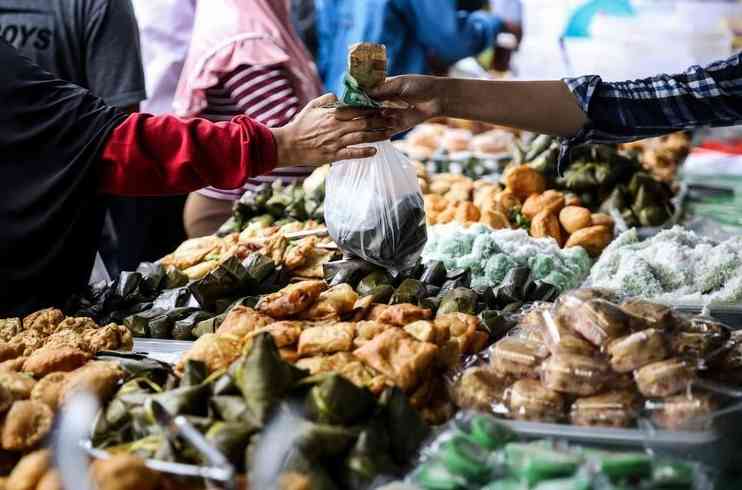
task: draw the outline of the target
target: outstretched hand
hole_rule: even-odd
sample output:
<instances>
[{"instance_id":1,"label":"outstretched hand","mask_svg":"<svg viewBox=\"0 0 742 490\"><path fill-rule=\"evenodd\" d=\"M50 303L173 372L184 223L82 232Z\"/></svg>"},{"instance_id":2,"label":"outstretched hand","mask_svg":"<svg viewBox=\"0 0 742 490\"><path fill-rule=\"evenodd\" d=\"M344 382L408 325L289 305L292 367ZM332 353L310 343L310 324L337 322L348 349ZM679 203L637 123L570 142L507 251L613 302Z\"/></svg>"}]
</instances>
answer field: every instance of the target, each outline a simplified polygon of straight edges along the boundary
<instances>
[{"instance_id":1,"label":"outstretched hand","mask_svg":"<svg viewBox=\"0 0 742 490\"><path fill-rule=\"evenodd\" d=\"M438 77L415 75L404 75L388 78L379 85L369 91L369 95L376 100L399 103L408 107L404 109L384 109L382 113L385 117L389 118L394 125L392 129L396 133L410 129L418 124L443 113L443 99L439 93Z\"/></svg>"},{"instance_id":2,"label":"outstretched hand","mask_svg":"<svg viewBox=\"0 0 742 490\"><path fill-rule=\"evenodd\" d=\"M331 106L338 100L331 94L327 94L313 100L286 126L272 129L278 151L278 166L308 165L317 166L330 162L348 159L364 158L372 156L377 152L372 147L353 147L357 145L386 140L394 133L395 124L393 117L384 117L379 110L355 108L335 108Z\"/></svg>"}]
</instances>

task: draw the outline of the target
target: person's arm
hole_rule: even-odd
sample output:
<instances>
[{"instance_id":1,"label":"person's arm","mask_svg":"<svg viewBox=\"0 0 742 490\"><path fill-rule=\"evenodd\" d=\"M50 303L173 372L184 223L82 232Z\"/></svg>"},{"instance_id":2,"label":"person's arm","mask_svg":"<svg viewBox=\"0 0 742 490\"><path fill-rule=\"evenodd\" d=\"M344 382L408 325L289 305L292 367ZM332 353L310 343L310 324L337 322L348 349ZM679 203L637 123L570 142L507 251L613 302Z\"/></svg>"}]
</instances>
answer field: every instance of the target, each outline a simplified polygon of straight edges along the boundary
<instances>
[{"instance_id":1,"label":"person's arm","mask_svg":"<svg viewBox=\"0 0 742 490\"><path fill-rule=\"evenodd\" d=\"M502 22L494 15L483 11L469 12L457 11L455 0L407 0L404 14L407 22L412 25L412 31L419 41L439 59L447 63L452 63L469 56L475 55L494 45L495 38L502 28Z\"/></svg>"},{"instance_id":2,"label":"person's arm","mask_svg":"<svg viewBox=\"0 0 742 490\"><path fill-rule=\"evenodd\" d=\"M334 110L325 107L337 100L331 94L315 99L287 125L281 128L270 129L247 117L239 116L230 122L212 123L204 119L180 119L173 116L155 116L144 114L133 114L111 132L101 157L101 191L113 195L136 196L178 194L188 193L207 186L229 189L239 187L250 177L266 173L280 166L315 165L352 158L365 158L375 154L375 149L349 146L388 139L391 134L389 121L372 112L353 109Z\"/></svg>"},{"instance_id":3,"label":"person's arm","mask_svg":"<svg viewBox=\"0 0 742 490\"><path fill-rule=\"evenodd\" d=\"M86 24L84 52L84 62L87 86L92 93L100 97L109 105L124 109L138 104L146 98L146 93L138 27L131 0L98 0L88 3L92 6Z\"/></svg>"}]
</instances>

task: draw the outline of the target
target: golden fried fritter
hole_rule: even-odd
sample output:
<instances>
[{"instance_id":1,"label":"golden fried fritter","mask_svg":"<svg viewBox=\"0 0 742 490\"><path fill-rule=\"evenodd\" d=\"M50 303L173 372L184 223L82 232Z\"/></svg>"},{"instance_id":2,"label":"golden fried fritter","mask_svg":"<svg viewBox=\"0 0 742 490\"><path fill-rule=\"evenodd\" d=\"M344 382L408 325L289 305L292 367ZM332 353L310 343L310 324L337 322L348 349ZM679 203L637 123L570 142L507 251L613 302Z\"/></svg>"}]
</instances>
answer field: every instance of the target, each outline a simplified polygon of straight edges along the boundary
<instances>
[{"instance_id":1,"label":"golden fried fritter","mask_svg":"<svg viewBox=\"0 0 742 490\"><path fill-rule=\"evenodd\" d=\"M43 348L51 350L51 349L70 348L77 349L83 351L89 351L89 345L84 339L82 333L80 333L70 329L61 329L63 330L58 330L47 338L43 345Z\"/></svg>"},{"instance_id":2,"label":"golden fried fritter","mask_svg":"<svg viewBox=\"0 0 742 490\"><path fill-rule=\"evenodd\" d=\"M15 400L13 393L4 385L0 384L0 413L3 413L7 411Z\"/></svg>"},{"instance_id":3,"label":"golden fried fritter","mask_svg":"<svg viewBox=\"0 0 742 490\"><path fill-rule=\"evenodd\" d=\"M0 319L0 340L4 342L8 342L12 338L23 330L22 324L20 318L7 318L5 319Z\"/></svg>"},{"instance_id":4,"label":"golden fried fritter","mask_svg":"<svg viewBox=\"0 0 742 490\"><path fill-rule=\"evenodd\" d=\"M287 251L284 257L284 264L288 269L293 270L303 266L307 261L309 255L316 246L318 242L318 238L315 236L310 236L302 239L297 242L291 247Z\"/></svg>"},{"instance_id":5,"label":"golden fried fritter","mask_svg":"<svg viewBox=\"0 0 742 490\"><path fill-rule=\"evenodd\" d=\"M235 360L240 356L240 339L230 335L207 334L200 337L193 345L190 350L183 355L176 366L176 373L182 373L186 363L190 358L205 363L210 373L226 368Z\"/></svg>"},{"instance_id":6,"label":"golden fried fritter","mask_svg":"<svg viewBox=\"0 0 742 490\"><path fill-rule=\"evenodd\" d=\"M34 448L44 439L51 429L53 418L53 412L47 405L39 401L27 400L19 400L13 404L6 416L0 437L3 449L13 451L24 451Z\"/></svg>"},{"instance_id":7,"label":"golden fried fritter","mask_svg":"<svg viewBox=\"0 0 742 490\"><path fill-rule=\"evenodd\" d=\"M65 316L61 310L54 308L49 308L29 314L28 316L24 317L22 322L24 330L35 330L45 335L50 335L55 329L58 324L64 320Z\"/></svg>"},{"instance_id":8,"label":"golden fried fritter","mask_svg":"<svg viewBox=\"0 0 742 490\"><path fill-rule=\"evenodd\" d=\"M308 328L300 333L298 351L300 356L309 356L324 353L331 353L349 351L353 348L353 341L355 334L354 324L350 323L337 323L332 325L312 327Z\"/></svg>"},{"instance_id":9,"label":"golden fried fritter","mask_svg":"<svg viewBox=\"0 0 742 490\"><path fill-rule=\"evenodd\" d=\"M260 313L249 307L238 305L233 308L227 315L215 333L219 335L231 335L240 339L257 329L267 326L275 321L271 318Z\"/></svg>"},{"instance_id":10,"label":"golden fried fritter","mask_svg":"<svg viewBox=\"0 0 742 490\"><path fill-rule=\"evenodd\" d=\"M50 454L48 449L41 449L28 454L21 459L10 474L5 484L4 490L34 490L39 482L50 468Z\"/></svg>"},{"instance_id":11,"label":"golden fried fritter","mask_svg":"<svg viewBox=\"0 0 742 490\"><path fill-rule=\"evenodd\" d=\"M116 389L118 382L124 378L125 374L116 362L100 361L92 361L67 375L58 401L60 405L68 399L75 393L81 391L87 391L94 395L100 402L104 403L112 396Z\"/></svg>"},{"instance_id":12,"label":"golden fried fritter","mask_svg":"<svg viewBox=\"0 0 742 490\"><path fill-rule=\"evenodd\" d=\"M103 351L130 351L133 347L133 339L130 330L122 325L111 323L102 327L95 329L88 329L82 333L83 338L88 345L89 351L92 353Z\"/></svg>"},{"instance_id":13,"label":"golden fried fritter","mask_svg":"<svg viewBox=\"0 0 742 490\"><path fill-rule=\"evenodd\" d=\"M23 347L23 355L28 356L36 350L43 346L47 338L47 334L44 334L37 330L29 329L31 330L25 330L20 332L9 341L10 344Z\"/></svg>"},{"instance_id":14,"label":"golden fried fritter","mask_svg":"<svg viewBox=\"0 0 742 490\"><path fill-rule=\"evenodd\" d=\"M65 381L71 373L59 372L54 372L46 375L36 383L31 391L30 399L42 402L49 406L55 413L59 405L60 395L63 389Z\"/></svg>"},{"instance_id":15,"label":"golden fried fritter","mask_svg":"<svg viewBox=\"0 0 742 490\"><path fill-rule=\"evenodd\" d=\"M281 348L293 345L297 342L302 331L302 326L303 322L297 321L281 321L279 322L275 322L269 325L255 330L248 334L247 338L250 339L261 333L266 332L270 334L273 338L277 347Z\"/></svg>"},{"instance_id":16,"label":"golden fried fritter","mask_svg":"<svg viewBox=\"0 0 742 490\"><path fill-rule=\"evenodd\" d=\"M91 476L98 490L153 490L159 486L160 478L159 473L149 469L141 458L128 454L117 454L106 460L96 460L91 467Z\"/></svg>"},{"instance_id":17,"label":"golden fried fritter","mask_svg":"<svg viewBox=\"0 0 742 490\"><path fill-rule=\"evenodd\" d=\"M97 329L98 325L94 322L92 318L86 317L67 317L55 327L55 332L63 330L71 330L78 333L82 333L84 330L91 329Z\"/></svg>"},{"instance_id":18,"label":"golden fried fritter","mask_svg":"<svg viewBox=\"0 0 742 490\"><path fill-rule=\"evenodd\" d=\"M47 471L41 479L36 487L36 490L64 490L63 484L60 475L58 471L54 469Z\"/></svg>"},{"instance_id":19,"label":"golden fried fritter","mask_svg":"<svg viewBox=\"0 0 742 490\"><path fill-rule=\"evenodd\" d=\"M275 293L262 297L256 308L259 312L278 319L286 318L302 312L309 308L317 299L322 292L327 288L327 284L323 281L304 281L290 285Z\"/></svg>"},{"instance_id":20,"label":"golden fried fritter","mask_svg":"<svg viewBox=\"0 0 742 490\"><path fill-rule=\"evenodd\" d=\"M28 375L13 371L0 370L0 384L8 389L16 400L24 399L28 399L35 384L35 380Z\"/></svg>"},{"instance_id":21,"label":"golden fried fritter","mask_svg":"<svg viewBox=\"0 0 742 490\"><path fill-rule=\"evenodd\" d=\"M383 311L379 316L377 320L383 323L386 323L402 327L410 323L420 320L427 320L431 318L432 314L431 310L425 308L421 308L412 304L407 303L403 303L390 306Z\"/></svg>"},{"instance_id":22,"label":"golden fried fritter","mask_svg":"<svg viewBox=\"0 0 742 490\"><path fill-rule=\"evenodd\" d=\"M45 348L35 351L25 362L23 366L23 371L30 373L37 377L41 377L49 373L56 371L71 371L83 365L91 358L90 354L82 350L69 347L53 348Z\"/></svg>"},{"instance_id":23,"label":"golden fried fritter","mask_svg":"<svg viewBox=\"0 0 742 490\"><path fill-rule=\"evenodd\" d=\"M14 359L9 360L0 362L0 371L4 371L19 372L21 371L25 362L29 358L26 356L21 356Z\"/></svg>"},{"instance_id":24,"label":"golden fried fritter","mask_svg":"<svg viewBox=\"0 0 742 490\"><path fill-rule=\"evenodd\" d=\"M187 269L201 263L211 252L220 248L222 244L222 239L212 235L188 240L184 242L171 254L161 259L162 266L174 266L181 270Z\"/></svg>"},{"instance_id":25,"label":"golden fried fritter","mask_svg":"<svg viewBox=\"0 0 742 490\"><path fill-rule=\"evenodd\" d=\"M358 299L358 295L349 284L343 283L331 288L321 293L316 301L310 308L299 315L301 319L312 320L337 319L353 310L355 304Z\"/></svg>"},{"instance_id":26,"label":"golden fried fritter","mask_svg":"<svg viewBox=\"0 0 742 490\"><path fill-rule=\"evenodd\" d=\"M25 350L23 346L19 344L12 344L4 341L0 341L0 362L14 359L22 355L24 350Z\"/></svg>"}]
</instances>

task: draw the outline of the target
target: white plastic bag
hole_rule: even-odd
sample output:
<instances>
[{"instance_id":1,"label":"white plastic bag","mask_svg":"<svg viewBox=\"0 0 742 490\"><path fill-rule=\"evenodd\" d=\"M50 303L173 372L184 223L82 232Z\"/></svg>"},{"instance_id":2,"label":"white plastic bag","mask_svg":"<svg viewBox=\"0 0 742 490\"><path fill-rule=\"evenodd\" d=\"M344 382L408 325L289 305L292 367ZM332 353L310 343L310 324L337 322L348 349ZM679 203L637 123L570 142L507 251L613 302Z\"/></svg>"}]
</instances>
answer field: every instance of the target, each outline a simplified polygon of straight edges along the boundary
<instances>
[{"instance_id":1,"label":"white plastic bag","mask_svg":"<svg viewBox=\"0 0 742 490\"><path fill-rule=\"evenodd\" d=\"M389 140L364 146L374 146L377 150L376 155L370 158L344 161L333 164L326 182L325 220L330 235L342 250L394 272L398 272L414 265L420 256L427 239L424 203L414 167L405 156L396 149Z\"/></svg>"}]
</instances>

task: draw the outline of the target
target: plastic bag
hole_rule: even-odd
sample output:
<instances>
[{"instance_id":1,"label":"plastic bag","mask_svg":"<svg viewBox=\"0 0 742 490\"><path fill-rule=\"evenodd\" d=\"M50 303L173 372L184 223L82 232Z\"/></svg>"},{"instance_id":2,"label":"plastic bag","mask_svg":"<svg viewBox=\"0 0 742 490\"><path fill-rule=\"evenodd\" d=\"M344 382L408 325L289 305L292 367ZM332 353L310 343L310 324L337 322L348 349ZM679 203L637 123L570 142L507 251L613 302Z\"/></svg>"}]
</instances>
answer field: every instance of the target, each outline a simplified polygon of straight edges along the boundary
<instances>
[{"instance_id":1,"label":"plastic bag","mask_svg":"<svg viewBox=\"0 0 742 490\"><path fill-rule=\"evenodd\" d=\"M427 240L426 223L423 199L414 168L403 154L396 150L389 140L368 145L377 148L377 154L371 158L341 162L333 165L326 183L325 218L329 234L343 251L390 270L395 273L415 265Z\"/></svg>"}]
</instances>

